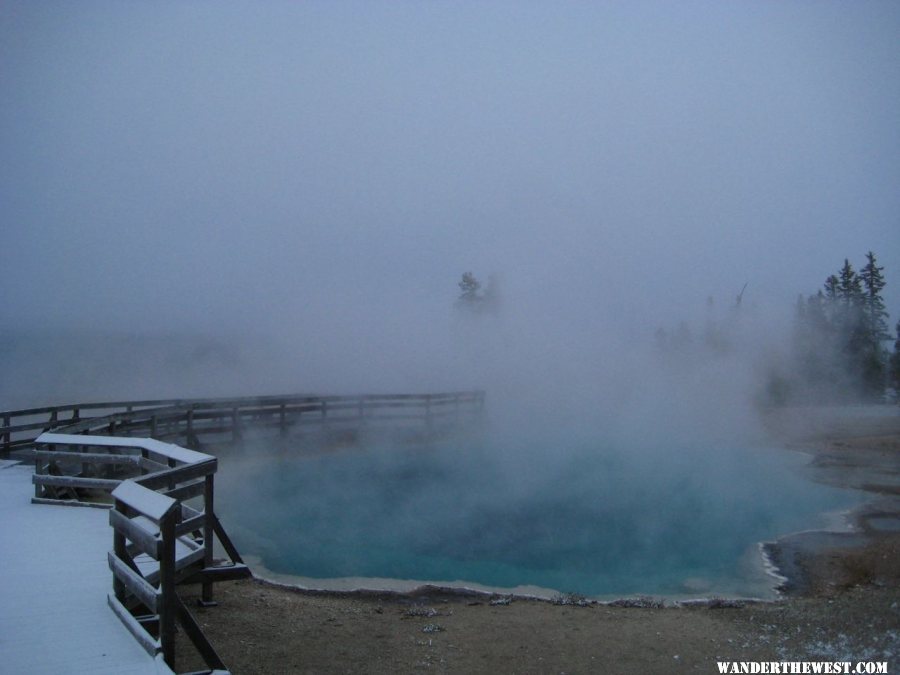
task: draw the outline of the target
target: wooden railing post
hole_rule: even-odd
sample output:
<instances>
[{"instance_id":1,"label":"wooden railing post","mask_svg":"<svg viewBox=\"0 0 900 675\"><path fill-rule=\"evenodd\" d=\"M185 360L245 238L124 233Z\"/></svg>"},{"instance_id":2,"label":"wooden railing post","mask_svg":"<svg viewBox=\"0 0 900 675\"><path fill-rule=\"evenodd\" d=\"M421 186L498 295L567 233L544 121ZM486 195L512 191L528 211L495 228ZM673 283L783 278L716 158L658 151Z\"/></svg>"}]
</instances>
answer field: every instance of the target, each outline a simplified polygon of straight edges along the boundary
<instances>
[{"instance_id":1,"label":"wooden railing post","mask_svg":"<svg viewBox=\"0 0 900 675\"><path fill-rule=\"evenodd\" d=\"M35 475L45 475L47 471L41 458L36 456L35 459ZM35 481L34 490L34 494L35 498L43 498L43 485ZM55 451L55 446L51 445L47 446L48 451Z\"/></svg>"},{"instance_id":2,"label":"wooden railing post","mask_svg":"<svg viewBox=\"0 0 900 675\"><path fill-rule=\"evenodd\" d=\"M214 510L214 474L210 473L205 477L204 496L204 512L205 516L203 526L204 568L211 568L213 564ZM213 583L205 580L202 584L201 603L205 605L214 605L213 590Z\"/></svg>"},{"instance_id":3,"label":"wooden railing post","mask_svg":"<svg viewBox=\"0 0 900 675\"><path fill-rule=\"evenodd\" d=\"M127 550L126 537L122 533L113 528L113 547L115 556L121 560L127 560ZM113 573L113 589L115 597L120 603L124 604L125 600L125 587L123 582ZM115 510L125 516L127 516L127 506L117 499L115 501Z\"/></svg>"},{"instance_id":4,"label":"wooden railing post","mask_svg":"<svg viewBox=\"0 0 900 675\"><path fill-rule=\"evenodd\" d=\"M157 612L159 617L159 637L163 658L170 668L175 669L175 646L177 599L175 595L175 547L176 543L175 530L178 509L172 509L159 522L161 538L160 557L159 561L160 571L160 593Z\"/></svg>"}]
</instances>

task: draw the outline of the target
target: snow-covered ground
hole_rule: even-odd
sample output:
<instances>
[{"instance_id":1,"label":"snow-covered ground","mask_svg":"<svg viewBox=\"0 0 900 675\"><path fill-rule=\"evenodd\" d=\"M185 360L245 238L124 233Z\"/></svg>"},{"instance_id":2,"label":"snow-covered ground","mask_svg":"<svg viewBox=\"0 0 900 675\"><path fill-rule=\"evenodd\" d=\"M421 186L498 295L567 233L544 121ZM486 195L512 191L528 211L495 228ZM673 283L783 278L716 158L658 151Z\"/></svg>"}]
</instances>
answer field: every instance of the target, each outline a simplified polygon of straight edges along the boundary
<instances>
[{"instance_id":1,"label":"snow-covered ground","mask_svg":"<svg viewBox=\"0 0 900 675\"><path fill-rule=\"evenodd\" d=\"M107 552L113 543L106 510L30 504L32 467L0 460L0 673L82 673L113 675L171 673L162 660L150 658L108 607L106 597L112 585L112 577L107 564Z\"/></svg>"}]
</instances>

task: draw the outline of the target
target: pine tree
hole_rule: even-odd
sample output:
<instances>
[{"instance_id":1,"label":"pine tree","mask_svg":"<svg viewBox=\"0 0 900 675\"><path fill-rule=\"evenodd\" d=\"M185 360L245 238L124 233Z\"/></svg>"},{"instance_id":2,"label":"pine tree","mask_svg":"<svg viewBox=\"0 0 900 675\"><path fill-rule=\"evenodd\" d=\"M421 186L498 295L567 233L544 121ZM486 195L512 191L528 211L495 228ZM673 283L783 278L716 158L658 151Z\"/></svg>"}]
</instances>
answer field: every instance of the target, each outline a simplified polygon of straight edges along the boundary
<instances>
[{"instance_id":1,"label":"pine tree","mask_svg":"<svg viewBox=\"0 0 900 675\"><path fill-rule=\"evenodd\" d=\"M864 380L862 372L871 367L866 358L868 341L865 328L863 310L863 293L861 280L847 258L837 277L836 293L832 319L840 354L843 358L843 363L848 385L858 392Z\"/></svg>"},{"instance_id":2,"label":"pine tree","mask_svg":"<svg viewBox=\"0 0 900 675\"><path fill-rule=\"evenodd\" d=\"M484 294L481 290L481 284L471 272L467 272L462 275L462 279L458 284L461 292L456 303L457 307L473 313L480 313L484 310L485 298Z\"/></svg>"},{"instance_id":3,"label":"pine tree","mask_svg":"<svg viewBox=\"0 0 900 675\"><path fill-rule=\"evenodd\" d=\"M862 388L865 397L876 401L883 396L887 373L886 354L882 344L889 336L887 325L887 315L881 293L885 283L882 273L883 268L877 265L874 253L870 251L867 255L867 265L860 271L859 278L862 285L857 322L854 345L854 351L859 363Z\"/></svg>"},{"instance_id":4,"label":"pine tree","mask_svg":"<svg viewBox=\"0 0 900 675\"><path fill-rule=\"evenodd\" d=\"M459 300L466 303L474 302L480 299L479 292L481 285L471 272L467 272L462 275L462 280L458 283L461 293Z\"/></svg>"},{"instance_id":5,"label":"pine tree","mask_svg":"<svg viewBox=\"0 0 900 675\"><path fill-rule=\"evenodd\" d=\"M881 293L886 284L882 275L883 267L877 266L874 253L867 253L867 264L860 272L860 276L864 289L862 300L862 304L868 337L872 343L880 348L881 342L890 338L888 331L887 321L888 315Z\"/></svg>"},{"instance_id":6,"label":"pine tree","mask_svg":"<svg viewBox=\"0 0 900 675\"><path fill-rule=\"evenodd\" d=\"M838 295L838 289L839 281L837 275L831 275L826 280L824 287L824 293L825 299L829 302L836 302Z\"/></svg>"}]
</instances>

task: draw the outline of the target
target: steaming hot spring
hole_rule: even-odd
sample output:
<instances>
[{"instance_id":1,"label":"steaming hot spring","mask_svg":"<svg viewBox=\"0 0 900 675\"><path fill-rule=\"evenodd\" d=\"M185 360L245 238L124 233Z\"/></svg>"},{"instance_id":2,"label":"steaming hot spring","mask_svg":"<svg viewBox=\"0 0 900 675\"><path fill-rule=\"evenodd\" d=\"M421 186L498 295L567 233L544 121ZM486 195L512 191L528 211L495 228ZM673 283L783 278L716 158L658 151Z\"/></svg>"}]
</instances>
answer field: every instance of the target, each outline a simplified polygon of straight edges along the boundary
<instances>
[{"instance_id":1,"label":"steaming hot spring","mask_svg":"<svg viewBox=\"0 0 900 675\"><path fill-rule=\"evenodd\" d=\"M503 434L490 428L465 436L401 441L355 434L344 437L289 437L277 443L249 441L222 451L217 498L221 514L238 546L266 577L313 588L411 588L424 583L510 591L545 596L567 593L603 598L642 594L678 597L717 596L772 597L777 580L768 570L760 544L790 532L823 527L828 516L859 502L854 493L814 483L803 475L804 456L774 448L611 440L572 433Z\"/></svg>"}]
</instances>

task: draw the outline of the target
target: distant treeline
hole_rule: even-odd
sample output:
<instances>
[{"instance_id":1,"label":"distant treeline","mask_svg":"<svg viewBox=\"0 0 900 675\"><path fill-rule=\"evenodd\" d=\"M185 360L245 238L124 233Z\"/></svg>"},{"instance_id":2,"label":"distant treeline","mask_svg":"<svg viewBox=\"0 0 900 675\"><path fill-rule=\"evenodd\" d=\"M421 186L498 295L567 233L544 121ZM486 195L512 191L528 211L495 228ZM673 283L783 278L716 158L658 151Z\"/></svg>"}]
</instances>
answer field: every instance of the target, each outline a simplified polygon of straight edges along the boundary
<instances>
[{"instance_id":1,"label":"distant treeline","mask_svg":"<svg viewBox=\"0 0 900 675\"><path fill-rule=\"evenodd\" d=\"M857 273L847 258L838 273L828 276L820 291L808 296L800 295L796 303L792 332L777 355L770 354L764 364L766 375L762 398L766 404L877 402L889 397L896 401L900 387L900 321L893 336L889 330L889 317L882 295L885 285L884 268L878 265L875 254L869 251L864 265ZM721 355L733 353L739 343L742 290L725 322L709 320L698 341L685 322L672 332L661 328L657 333L657 343L664 354L681 358L687 351Z\"/></svg>"},{"instance_id":2,"label":"distant treeline","mask_svg":"<svg viewBox=\"0 0 900 675\"><path fill-rule=\"evenodd\" d=\"M896 338L893 354L887 348L892 337L888 328L889 316L882 297L882 291L886 284L882 267L878 266L873 252L866 254L866 265L857 273L847 258L839 272L828 277L823 288L813 295L798 298L792 344L797 384L805 390L833 399L882 400L887 387L896 388L900 379L900 338Z\"/></svg>"}]
</instances>

